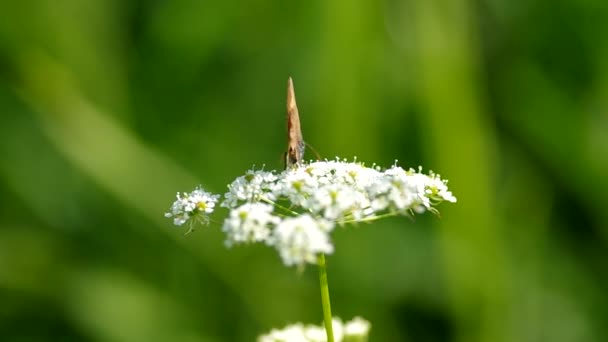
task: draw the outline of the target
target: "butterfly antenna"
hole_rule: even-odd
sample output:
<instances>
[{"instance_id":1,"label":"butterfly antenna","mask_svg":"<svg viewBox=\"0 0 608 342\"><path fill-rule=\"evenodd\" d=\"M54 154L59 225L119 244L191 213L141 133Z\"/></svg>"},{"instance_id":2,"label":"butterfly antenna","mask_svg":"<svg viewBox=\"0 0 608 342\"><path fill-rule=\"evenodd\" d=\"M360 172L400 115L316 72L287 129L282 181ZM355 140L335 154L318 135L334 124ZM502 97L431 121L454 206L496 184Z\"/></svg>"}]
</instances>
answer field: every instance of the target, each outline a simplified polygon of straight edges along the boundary
<instances>
[{"instance_id":1,"label":"butterfly antenna","mask_svg":"<svg viewBox=\"0 0 608 342\"><path fill-rule=\"evenodd\" d=\"M315 154L317 162L318 161L321 159L320 155L313 146L308 143L305 142L306 147L307 147Z\"/></svg>"}]
</instances>

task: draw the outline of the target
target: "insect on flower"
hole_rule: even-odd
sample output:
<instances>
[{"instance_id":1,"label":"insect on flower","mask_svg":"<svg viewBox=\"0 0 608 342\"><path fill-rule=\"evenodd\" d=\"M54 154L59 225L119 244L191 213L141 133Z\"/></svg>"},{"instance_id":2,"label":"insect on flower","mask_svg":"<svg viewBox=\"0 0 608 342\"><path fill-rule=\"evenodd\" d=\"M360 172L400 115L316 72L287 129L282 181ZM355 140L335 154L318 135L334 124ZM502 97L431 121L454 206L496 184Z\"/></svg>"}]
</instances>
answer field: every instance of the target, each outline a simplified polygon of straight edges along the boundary
<instances>
[{"instance_id":1,"label":"insect on flower","mask_svg":"<svg viewBox=\"0 0 608 342\"><path fill-rule=\"evenodd\" d=\"M288 78L287 95L287 121L288 143L288 148L284 155L285 165L286 169L302 163L305 147L302 135L298 109L297 107L295 95L292 78Z\"/></svg>"}]
</instances>

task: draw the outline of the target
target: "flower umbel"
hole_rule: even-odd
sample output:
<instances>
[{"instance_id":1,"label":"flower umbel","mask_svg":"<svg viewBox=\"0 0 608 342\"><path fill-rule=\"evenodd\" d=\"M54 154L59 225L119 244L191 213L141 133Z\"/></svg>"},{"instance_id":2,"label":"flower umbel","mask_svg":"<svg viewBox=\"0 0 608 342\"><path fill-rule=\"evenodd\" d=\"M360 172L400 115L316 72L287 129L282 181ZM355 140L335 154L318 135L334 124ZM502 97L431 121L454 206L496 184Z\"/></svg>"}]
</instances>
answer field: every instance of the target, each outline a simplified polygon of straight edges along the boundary
<instances>
[{"instance_id":1,"label":"flower umbel","mask_svg":"<svg viewBox=\"0 0 608 342\"><path fill-rule=\"evenodd\" d=\"M220 196L204 191L200 186L190 193L177 193L176 200L172 205L169 212L165 213L165 217L173 218L175 225L180 226L189 221L192 223L197 222L205 225L209 223L209 216L214 210L217 202Z\"/></svg>"},{"instance_id":2,"label":"flower umbel","mask_svg":"<svg viewBox=\"0 0 608 342\"><path fill-rule=\"evenodd\" d=\"M265 203L246 203L230 211L229 218L225 219L222 230L226 235L226 245L231 246L235 244L246 243L261 242L268 241L272 228L281 222L279 217L272 215L273 206Z\"/></svg>"},{"instance_id":3,"label":"flower umbel","mask_svg":"<svg viewBox=\"0 0 608 342\"><path fill-rule=\"evenodd\" d=\"M221 229L226 235L226 245L261 242L276 248L286 266L302 266L308 263L315 263L319 254L331 254L334 248L329 235L335 226L350 223L373 221L387 216L410 215L427 211L437 212L435 207L443 201L456 202L455 198L439 175L432 172L425 174L420 170L406 169L396 166L383 170L378 167L367 167L361 163L336 159L332 161L316 161L282 171L248 170L246 174L237 178L229 185L221 206L231 210ZM204 191L199 187L191 193L178 194L177 199L166 216L173 218L176 225L198 222L206 225L209 221L208 215L212 212L219 197Z\"/></svg>"},{"instance_id":4,"label":"flower umbel","mask_svg":"<svg viewBox=\"0 0 608 342\"><path fill-rule=\"evenodd\" d=\"M276 247L285 265L289 266L296 265L302 265L305 263L316 263L316 257L319 253L330 254L333 252L333 246L330 241L329 232L333 226L330 222L314 218L308 214L303 214L294 218L287 218L277 225L273 234L267 242Z\"/></svg>"}]
</instances>

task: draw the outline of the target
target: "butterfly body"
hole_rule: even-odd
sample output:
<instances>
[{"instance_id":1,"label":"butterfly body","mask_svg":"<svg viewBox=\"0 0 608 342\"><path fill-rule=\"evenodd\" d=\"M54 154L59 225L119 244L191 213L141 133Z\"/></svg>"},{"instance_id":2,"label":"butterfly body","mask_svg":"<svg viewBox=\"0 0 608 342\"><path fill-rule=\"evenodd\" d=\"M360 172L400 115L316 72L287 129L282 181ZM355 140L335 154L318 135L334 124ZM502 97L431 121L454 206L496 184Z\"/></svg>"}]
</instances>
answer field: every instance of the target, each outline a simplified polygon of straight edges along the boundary
<instances>
[{"instance_id":1,"label":"butterfly body","mask_svg":"<svg viewBox=\"0 0 608 342\"><path fill-rule=\"evenodd\" d=\"M297 107L292 79L291 76L288 80L287 95L287 121L288 143L287 151L285 154L285 164L286 168L296 166L302 164L305 148L305 144L302 135L298 109Z\"/></svg>"}]
</instances>

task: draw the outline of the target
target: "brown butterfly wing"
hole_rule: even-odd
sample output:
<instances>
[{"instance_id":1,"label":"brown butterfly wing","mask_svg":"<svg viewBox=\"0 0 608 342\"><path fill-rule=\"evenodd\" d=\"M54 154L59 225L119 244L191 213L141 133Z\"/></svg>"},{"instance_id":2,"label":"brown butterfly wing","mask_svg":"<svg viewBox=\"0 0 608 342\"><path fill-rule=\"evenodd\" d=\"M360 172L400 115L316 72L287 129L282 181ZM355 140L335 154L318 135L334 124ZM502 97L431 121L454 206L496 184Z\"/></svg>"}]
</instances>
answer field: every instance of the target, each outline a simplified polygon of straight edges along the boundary
<instances>
[{"instance_id":1,"label":"brown butterfly wing","mask_svg":"<svg viewBox=\"0 0 608 342\"><path fill-rule=\"evenodd\" d=\"M301 164L303 157L305 148L305 144L303 140L301 129L299 116L292 79L291 76L288 80L287 95L287 120L288 142L288 147L285 158L286 167L290 167L294 165Z\"/></svg>"}]
</instances>

